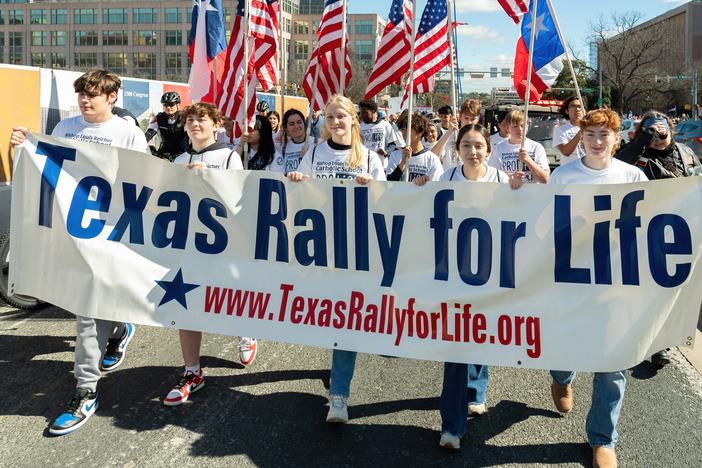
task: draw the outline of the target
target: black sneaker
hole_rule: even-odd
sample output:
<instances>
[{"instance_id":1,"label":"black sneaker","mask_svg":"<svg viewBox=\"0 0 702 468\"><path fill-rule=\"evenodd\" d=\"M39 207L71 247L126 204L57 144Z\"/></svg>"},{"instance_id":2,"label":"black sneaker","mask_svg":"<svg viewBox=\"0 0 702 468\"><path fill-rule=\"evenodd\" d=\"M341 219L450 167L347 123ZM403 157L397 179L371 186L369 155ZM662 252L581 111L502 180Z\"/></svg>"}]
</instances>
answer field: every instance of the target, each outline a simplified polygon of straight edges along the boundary
<instances>
[{"instance_id":1,"label":"black sneaker","mask_svg":"<svg viewBox=\"0 0 702 468\"><path fill-rule=\"evenodd\" d=\"M651 362L656 366L661 368L671 363L669 348L655 353L651 357Z\"/></svg>"},{"instance_id":2,"label":"black sneaker","mask_svg":"<svg viewBox=\"0 0 702 468\"><path fill-rule=\"evenodd\" d=\"M105 353L100 365L100 369L105 372L111 372L121 365L126 355L126 351L127 347L135 333L135 325L126 322L124 334L119 338L109 338Z\"/></svg>"},{"instance_id":3,"label":"black sneaker","mask_svg":"<svg viewBox=\"0 0 702 468\"><path fill-rule=\"evenodd\" d=\"M95 412L98 406L98 397L97 392L92 392L88 389L82 388L77 388L72 399L68 404L65 412L58 416L49 426L49 433L53 435L64 435L72 432L80 428Z\"/></svg>"}]
</instances>

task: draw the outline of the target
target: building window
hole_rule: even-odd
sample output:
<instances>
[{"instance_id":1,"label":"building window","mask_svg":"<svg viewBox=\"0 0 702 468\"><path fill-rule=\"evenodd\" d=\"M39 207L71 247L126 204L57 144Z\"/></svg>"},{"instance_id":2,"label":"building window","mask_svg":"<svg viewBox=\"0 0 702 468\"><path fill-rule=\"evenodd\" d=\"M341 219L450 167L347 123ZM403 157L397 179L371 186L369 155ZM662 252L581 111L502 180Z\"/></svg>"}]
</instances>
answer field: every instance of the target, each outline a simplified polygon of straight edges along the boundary
<instances>
[{"instance_id":1,"label":"building window","mask_svg":"<svg viewBox=\"0 0 702 468\"><path fill-rule=\"evenodd\" d=\"M106 8L102 10L102 24L128 24L128 10L125 8Z\"/></svg>"},{"instance_id":2,"label":"building window","mask_svg":"<svg viewBox=\"0 0 702 468\"><path fill-rule=\"evenodd\" d=\"M0 25L4 25L4 10L0 10Z\"/></svg>"},{"instance_id":3,"label":"building window","mask_svg":"<svg viewBox=\"0 0 702 468\"><path fill-rule=\"evenodd\" d=\"M132 45L139 46L152 46L157 44L157 32L152 30L139 30L133 32L133 40Z\"/></svg>"},{"instance_id":4,"label":"building window","mask_svg":"<svg viewBox=\"0 0 702 468\"><path fill-rule=\"evenodd\" d=\"M8 10L8 24L13 25L19 25L24 24L24 10L20 10L19 9L15 10Z\"/></svg>"},{"instance_id":5,"label":"building window","mask_svg":"<svg viewBox=\"0 0 702 468\"><path fill-rule=\"evenodd\" d=\"M295 60L303 60L308 58L308 52L309 46L308 41L299 41L295 40Z\"/></svg>"},{"instance_id":6,"label":"building window","mask_svg":"<svg viewBox=\"0 0 702 468\"><path fill-rule=\"evenodd\" d=\"M169 46L178 46L182 45L182 30L165 30L165 45Z\"/></svg>"},{"instance_id":7,"label":"building window","mask_svg":"<svg viewBox=\"0 0 702 468\"><path fill-rule=\"evenodd\" d=\"M308 34L309 32L309 25L308 21L294 21L294 25L293 32L296 34Z\"/></svg>"},{"instance_id":8,"label":"building window","mask_svg":"<svg viewBox=\"0 0 702 468\"><path fill-rule=\"evenodd\" d=\"M30 24L47 24L47 18L44 9L34 9L30 10Z\"/></svg>"},{"instance_id":9,"label":"building window","mask_svg":"<svg viewBox=\"0 0 702 468\"><path fill-rule=\"evenodd\" d=\"M156 9L152 8L133 8L133 23L138 24L153 24L158 22L158 14Z\"/></svg>"},{"instance_id":10,"label":"building window","mask_svg":"<svg viewBox=\"0 0 702 468\"><path fill-rule=\"evenodd\" d=\"M356 20L355 23L355 30L356 34L371 35L375 34L374 27L374 20Z\"/></svg>"},{"instance_id":11,"label":"building window","mask_svg":"<svg viewBox=\"0 0 702 468\"><path fill-rule=\"evenodd\" d=\"M50 32L51 38L51 45L54 46L66 46L67 44L67 32L65 31L52 31Z\"/></svg>"},{"instance_id":12,"label":"building window","mask_svg":"<svg viewBox=\"0 0 702 468\"><path fill-rule=\"evenodd\" d=\"M355 47L355 52L357 57L360 61L369 62L373 61L374 59L373 41L355 41L354 45Z\"/></svg>"},{"instance_id":13,"label":"building window","mask_svg":"<svg viewBox=\"0 0 702 468\"><path fill-rule=\"evenodd\" d=\"M66 68L66 54L63 52L55 52L51 54L51 67L54 68Z\"/></svg>"},{"instance_id":14,"label":"building window","mask_svg":"<svg viewBox=\"0 0 702 468\"><path fill-rule=\"evenodd\" d=\"M45 53L31 53L31 66L38 67L44 67L47 63L47 54Z\"/></svg>"},{"instance_id":15,"label":"building window","mask_svg":"<svg viewBox=\"0 0 702 468\"><path fill-rule=\"evenodd\" d=\"M108 69L118 74L122 74L127 72L128 61L127 57L127 53L103 53L103 66Z\"/></svg>"},{"instance_id":16,"label":"building window","mask_svg":"<svg viewBox=\"0 0 702 468\"><path fill-rule=\"evenodd\" d=\"M182 78L182 67L181 52L165 52L165 78L167 79L176 81Z\"/></svg>"},{"instance_id":17,"label":"building window","mask_svg":"<svg viewBox=\"0 0 702 468\"><path fill-rule=\"evenodd\" d=\"M47 32L45 31L32 31L32 36L31 45L34 46L43 46L47 45Z\"/></svg>"},{"instance_id":18,"label":"building window","mask_svg":"<svg viewBox=\"0 0 702 468\"><path fill-rule=\"evenodd\" d=\"M5 39L4 32L0 31L0 59L4 60L4 53Z\"/></svg>"},{"instance_id":19,"label":"building window","mask_svg":"<svg viewBox=\"0 0 702 468\"><path fill-rule=\"evenodd\" d=\"M96 10L88 8L80 9L74 9L73 14L74 18L73 19L74 24L97 24L97 17Z\"/></svg>"},{"instance_id":20,"label":"building window","mask_svg":"<svg viewBox=\"0 0 702 468\"><path fill-rule=\"evenodd\" d=\"M98 35L96 31L75 31L74 40L74 45L79 46L94 46L98 44Z\"/></svg>"},{"instance_id":21,"label":"building window","mask_svg":"<svg viewBox=\"0 0 702 468\"><path fill-rule=\"evenodd\" d=\"M97 53L93 52L88 53L75 53L75 61L74 63L76 67L83 69L88 69L93 68L97 66Z\"/></svg>"},{"instance_id":22,"label":"building window","mask_svg":"<svg viewBox=\"0 0 702 468\"><path fill-rule=\"evenodd\" d=\"M9 64L23 64L23 49L22 45L23 41L23 32L11 31L9 33Z\"/></svg>"},{"instance_id":23,"label":"building window","mask_svg":"<svg viewBox=\"0 0 702 468\"><path fill-rule=\"evenodd\" d=\"M103 45L128 45L128 32L123 30L103 30Z\"/></svg>"},{"instance_id":24,"label":"building window","mask_svg":"<svg viewBox=\"0 0 702 468\"><path fill-rule=\"evenodd\" d=\"M133 53L134 75L136 76L151 79L156 79L156 53Z\"/></svg>"},{"instance_id":25,"label":"building window","mask_svg":"<svg viewBox=\"0 0 702 468\"><path fill-rule=\"evenodd\" d=\"M182 22L182 8L178 7L171 8L164 8L164 22L168 24L178 24Z\"/></svg>"},{"instance_id":26,"label":"building window","mask_svg":"<svg viewBox=\"0 0 702 468\"><path fill-rule=\"evenodd\" d=\"M67 10L65 9L52 9L51 12L51 23L54 24L67 24Z\"/></svg>"},{"instance_id":27,"label":"building window","mask_svg":"<svg viewBox=\"0 0 702 468\"><path fill-rule=\"evenodd\" d=\"M225 6L224 9L223 15L225 24L230 24L231 22L231 8Z\"/></svg>"}]
</instances>

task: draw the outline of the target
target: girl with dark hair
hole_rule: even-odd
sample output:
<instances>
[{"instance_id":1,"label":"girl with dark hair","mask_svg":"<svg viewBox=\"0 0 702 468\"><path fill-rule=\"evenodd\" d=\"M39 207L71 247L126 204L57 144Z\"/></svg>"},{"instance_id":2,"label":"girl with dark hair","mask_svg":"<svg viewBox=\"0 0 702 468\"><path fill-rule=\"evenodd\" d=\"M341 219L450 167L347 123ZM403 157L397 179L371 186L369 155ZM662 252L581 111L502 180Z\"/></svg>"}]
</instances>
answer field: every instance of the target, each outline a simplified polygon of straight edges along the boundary
<instances>
[{"instance_id":1,"label":"girl with dark hair","mask_svg":"<svg viewBox=\"0 0 702 468\"><path fill-rule=\"evenodd\" d=\"M444 367L444 377L440 405L440 412L442 421L440 443L441 447L455 450L460 448L460 439L466 433L466 417L483 415L487 410L486 403L486 395L488 383L488 365L445 362ZM509 183L512 189L517 189L523 184L522 175L517 173L511 177L501 170L487 165L486 162L491 151L490 135L488 129L479 124L470 124L461 128L457 136L456 148L461 162L443 172L439 180L444 181Z\"/></svg>"},{"instance_id":2,"label":"girl with dark hair","mask_svg":"<svg viewBox=\"0 0 702 468\"><path fill-rule=\"evenodd\" d=\"M241 156L243 153L243 144L248 143L249 147L247 153L248 163L247 170L267 170L271 164L276 158L276 152L271 125L267 118L257 114L253 131L242 136L236 152Z\"/></svg>"},{"instance_id":3,"label":"girl with dark hair","mask_svg":"<svg viewBox=\"0 0 702 468\"><path fill-rule=\"evenodd\" d=\"M306 135L305 118L303 113L296 109L290 109L284 113L279 135L281 143L280 152L271 168L274 171L281 172L285 175L293 171L297 170L301 160L307 148Z\"/></svg>"},{"instance_id":4,"label":"girl with dark hair","mask_svg":"<svg viewBox=\"0 0 702 468\"><path fill-rule=\"evenodd\" d=\"M268 113L267 117L271 126L273 134L276 134L280 129L280 116L278 112L276 111L272 111Z\"/></svg>"}]
</instances>

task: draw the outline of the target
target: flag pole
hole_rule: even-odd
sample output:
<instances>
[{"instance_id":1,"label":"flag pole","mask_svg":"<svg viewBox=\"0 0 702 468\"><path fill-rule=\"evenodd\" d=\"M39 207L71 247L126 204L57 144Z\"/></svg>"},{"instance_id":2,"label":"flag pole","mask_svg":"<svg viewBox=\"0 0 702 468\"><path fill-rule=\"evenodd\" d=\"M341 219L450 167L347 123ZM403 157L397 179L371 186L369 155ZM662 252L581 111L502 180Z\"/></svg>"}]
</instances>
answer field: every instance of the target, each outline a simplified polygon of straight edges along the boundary
<instances>
[{"instance_id":1,"label":"flag pole","mask_svg":"<svg viewBox=\"0 0 702 468\"><path fill-rule=\"evenodd\" d=\"M341 87L340 94L345 96L345 71L346 73L345 64L346 51L347 23L347 1L343 0L342 23L341 51L340 70L340 83Z\"/></svg>"},{"instance_id":2,"label":"flag pole","mask_svg":"<svg viewBox=\"0 0 702 468\"><path fill-rule=\"evenodd\" d=\"M563 46L564 51L565 55L572 77L574 85L576 91L576 95L584 112L585 110L584 102L581 96L581 93L577 79L567 46L561 30L560 25L554 10L551 0L547 0L548 6L552 17L554 21L559 38Z\"/></svg>"},{"instance_id":3,"label":"flag pole","mask_svg":"<svg viewBox=\"0 0 702 468\"><path fill-rule=\"evenodd\" d=\"M309 105L310 107L307 120L307 130L305 142L305 149L307 149L311 133L311 129L315 103L316 99L316 92L319 74L320 65L319 54L319 50L317 50L317 54L316 58L317 62L315 68L315 72L312 90L312 98Z\"/></svg>"},{"instance_id":4,"label":"flag pole","mask_svg":"<svg viewBox=\"0 0 702 468\"><path fill-rule=\"evenodd\" d=\"M286 90L287 82L286 83L287 76L286 72L287 66L285 51L283 35L283 2L280 2L279 15L279 36L278 36L281 55L280 61L281 81L281 115L284 115L285 111L285 94Z\"/></svg>"},{"instance_id":5,"label":"flag pole","mask_svg":"<svg viewBox=\"0 0 702 468\"><path fill-rule=\"evenodd\" d=\"M524 129L522 137L521 148L525 148L526 135L528 131L528 117L530 97L531 81L533 62L534 46L536 34L536 23L538 0L534 0L532 3L533 7L532 12L532 16L530 36L530 42L528 59L527 80L525 94L525 116ZM518 166L520 171L524 169L521 160Z\"/></svg>"},{"instance_id":6,"label":"flag pole","mask_svg":"<svg viewBox=\"0 0 702 468\"><path fill-rule=\"evenodd\" d=\"M450 96L452 109L456 110L456 73L455 75L456 68L453 42L453 32L454 32L452 20L452 0L447 0L447 3L448 41L450 52L451 89Z\"/></svg>"},{"instance_id":7,"label":"flag pole","mask_svg":"<svg viewBox=\"0 0 702 468\"><path fill-rule=\"evenodd\" d=\"M244 80L244 94L243 107L244 111L243 134L248 136L248 124L249 98L248 94L249 82L249 36L250 32L249 27L249 0L244 0L244 34L243 38L244 42L243 47L243 57L245 61ZM243 169L248 170L247 144L244 144L242 150Z\"/></svg>"},{"instance_id":8,"label":"flag pole","mask_svg":"<svg viewBox=\"0 0 702 468\"><path fill-rule=\"evenodd\" d=\"M411 129L413 106L413 90L414 74L415 58L416 14L416 6L417 0L413 0L412 13L412 23L410 41L410 45L411 55L409 73L409 97L407 125L406 143L410 148L411 152ZM409 164L406 164L402 174L402 181L409 181Z\"/></svg>"}]
</instances>

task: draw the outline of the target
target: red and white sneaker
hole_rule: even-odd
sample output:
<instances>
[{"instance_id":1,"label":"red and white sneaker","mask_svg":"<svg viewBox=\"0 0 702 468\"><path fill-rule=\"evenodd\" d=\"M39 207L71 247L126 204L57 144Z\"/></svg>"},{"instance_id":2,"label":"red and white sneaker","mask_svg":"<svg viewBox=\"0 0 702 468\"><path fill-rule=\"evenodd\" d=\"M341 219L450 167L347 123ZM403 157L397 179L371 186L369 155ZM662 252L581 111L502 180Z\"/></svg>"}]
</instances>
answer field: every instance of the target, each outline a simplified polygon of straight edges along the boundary
<instances>
[{"instance_id":1,"label":"red and white sneaker","mask_svg":"<svg viewBox=\"0 0 702 468\"><path fill-rule=\"evenodd\" d=\"M204 386L204 374L201 368L196 375L190 371L186 371L176 386L171 390L163 401L163 404L167 406L176 406L181 404L188 400L190 394L200 389Z\"/></svg>"},{"instance_id":2,"label":"red and white sneaker","mask_svg":"<svg viewBox=\"0 0 702 468\"><path fill-rule=\"evenodd\" d=\"M242 337L239 343L239 353L240 363L245 366L249 366L254 360L257 354L257 340L254 338L246 337Z\"/></svg>"}]
</instances>

